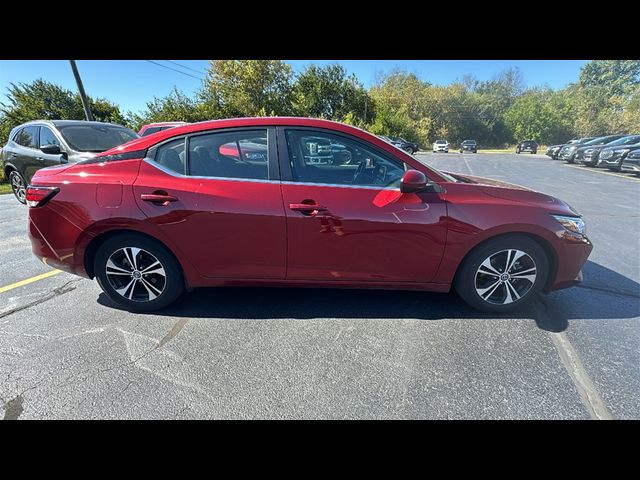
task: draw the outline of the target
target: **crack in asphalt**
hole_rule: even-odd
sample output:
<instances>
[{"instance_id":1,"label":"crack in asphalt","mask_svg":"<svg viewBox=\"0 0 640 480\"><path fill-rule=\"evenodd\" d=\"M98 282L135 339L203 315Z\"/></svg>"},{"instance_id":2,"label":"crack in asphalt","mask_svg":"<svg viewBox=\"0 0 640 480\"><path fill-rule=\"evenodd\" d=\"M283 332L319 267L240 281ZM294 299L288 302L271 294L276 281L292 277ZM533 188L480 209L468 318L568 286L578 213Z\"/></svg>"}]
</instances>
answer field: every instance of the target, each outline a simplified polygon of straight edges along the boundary
<instances>
[{"instance_id":1,"label":"crack in asphalt","mask_svg":"<svg viewBox=\"0 0 640 480\"><path fill-rule=\"evenodd\" d=\"M75 290L76 286L72 285L84 279L81 278L71 280L49 292L42 297L34 301L21 306L16 307L0 314L0 318L3 318L18 312L25 310L43 303L47 301L69 292Z\"/></svg>"},{"instance_id":2,"label":"crack in asphalt","mask_svg":"<svg viewBox=\"0 0 640 480\"><path fill-rule=\"evenodd\" d=\"M574 286L577 288L587 289L611 294L619 296L634 298L640 299L640 294L625 291L615 290L610 289L596 286L581 284Z\"/></svg>"}]
</instances>

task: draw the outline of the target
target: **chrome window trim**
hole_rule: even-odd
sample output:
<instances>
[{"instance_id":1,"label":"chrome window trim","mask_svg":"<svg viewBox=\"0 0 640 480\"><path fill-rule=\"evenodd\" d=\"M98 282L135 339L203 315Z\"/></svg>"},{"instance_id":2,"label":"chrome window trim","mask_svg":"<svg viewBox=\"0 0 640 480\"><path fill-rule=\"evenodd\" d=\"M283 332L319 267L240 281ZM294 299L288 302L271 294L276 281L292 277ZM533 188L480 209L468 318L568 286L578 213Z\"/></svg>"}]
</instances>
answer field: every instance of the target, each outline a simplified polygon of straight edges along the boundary
<instances>
[{"instance_id":1,"label":"chrome window trim","mask_svg":"<svg viewBox=\"0 0 640 480\"><path fill-rule=\"evenodd\" d=\"M225 181L231 181L257 183L296 185L304 185L318 187L333 187L359 189L379 190L399 190L399 187L384 187L370 186L354 185L332 184L289 181L272 180L224 177L200 176L184 175L169 169L157 163L153 158L145 157L143 161L155 168L167 174L176 178L187 179L210 180Z\"/></svg>"}]
</instances>

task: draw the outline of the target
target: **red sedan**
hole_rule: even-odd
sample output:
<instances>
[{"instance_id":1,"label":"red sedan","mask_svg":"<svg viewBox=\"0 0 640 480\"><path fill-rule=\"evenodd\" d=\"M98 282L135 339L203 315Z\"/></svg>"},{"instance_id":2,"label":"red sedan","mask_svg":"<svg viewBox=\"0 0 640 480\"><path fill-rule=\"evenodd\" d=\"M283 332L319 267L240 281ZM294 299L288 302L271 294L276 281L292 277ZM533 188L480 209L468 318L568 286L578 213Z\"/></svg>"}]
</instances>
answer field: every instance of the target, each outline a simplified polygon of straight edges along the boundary
<instances>
[{"instance_id":1,"label":"red sedan","mask_svg":"<svg viewBox=\"0 0 640 480\"><path fill-rule=\"evenodd\" d=\"M475 177L439 172L372 134L347 125L318 119L272 117L219 120L179 126L125 144L87 161L38 170L28 188L29 230L34 254L51 266L85 277L96 278L109 298L131 310L147 311L161 308L176 300L185 289L225 285L409 289L446 292L453 286L472 307L498 313L526 304L540 293L572 286L581 281L581 269L592 249L581 215L561 200L518 186ZM331 161L330 155L342 155L347 151L350 162ZM322 148L326 145L340 145L340 149Z\"/></svg>"}]
</instances>

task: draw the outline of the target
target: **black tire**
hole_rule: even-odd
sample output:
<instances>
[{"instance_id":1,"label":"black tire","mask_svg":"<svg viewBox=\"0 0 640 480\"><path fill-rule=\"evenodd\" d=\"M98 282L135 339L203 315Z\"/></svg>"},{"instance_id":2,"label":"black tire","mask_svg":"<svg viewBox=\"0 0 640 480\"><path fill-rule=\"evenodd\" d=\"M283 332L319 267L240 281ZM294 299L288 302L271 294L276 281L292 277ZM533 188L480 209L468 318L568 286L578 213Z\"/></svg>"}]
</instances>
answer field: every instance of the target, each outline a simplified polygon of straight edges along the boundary
<instances>
[{"instance_id":1,"label":"black tire","mask_svg":"<svg viewBox=\"0 0 640 480\"><path fill-rule=\"evenodd\" d=\"M538 296L547 280L549 269L549 261L542 247L535 241L527 237L519 235L508 235L499 237L488 241L472 250L463 261L458 270L454 283L455 289L468 305L485 312L494 313L504 313L521 307L527 304ZM488 301L481 297L476 288L476 281L480 281L486 277L487 283L492 282L495 276L497 281L501 279L496 275L482 276L478 270L483 262L495 255L498 260L503 258L507 261L506 250L519 250L529 257L521 257L523 264L521 271L525 272L530 265L529 261L533 262L535 277L534 282L524 279L509 278L509 285L518 287L522 296L518 299L509 303L501 303L499 297L497 302L492 297L504 296L503 302L508 300L507 291L511 288L502 281L494 290L494 294L489 291ZM513 270L517 265L520 269L519 260L513 264L512 273L518 270ZM510 291L508 295L512 298L516 298Z\"/></svg>"},{"instance_id":2,"label":"black tire","mask_svg":"<svg viewBox=\"0 0 640 480\"><path fill-rule=\"evenodd\" d=\"M536 150L532 150L531 154L532 153L533 154L537 154L537 151Z\"/></svg>"},{"instance_id":3,"label":"black tire","mask_svg":"<svg viewBox=\"0 0 640 480\"><path fill-rule=\"evenodd\" d=\"M475 154L477 154L477 149L472 152Z\"/></svg>"},{"instance_id":4,"label":"black tire","mask_svg":"<svg viewBox=\"0 0 640 480\"><path fill-rule=\"evenodd\" d=\"M516 154L520 154L520 150L518 148L516 151Z\"/></svg>"},{"instance_id":5,"label":"black tire","mask_svg":"<svg viewBox=\"0 0 640 480\"><path fill-rule=\"evenodd\" d=\"M104 242L97 250L94 260L94 271L97 281L104 292L110 299L128 310L142 312L158 310L167 306L176 300L184 292L184 282L182 270L179 264L172 254L159 242L140 235L132 234L122 234L113 237ZM137 252L135 263L146 261L150 264L153 256L159 262L165 273L164 280L161 274L149 274L147 283L151 288L145 286L142 280L135 281L131 290L126 289L123 294L116 291L117 285L113 285L113 281L133 282L133 276L129 277L115 273L111 275L111 281L107 275L107 263L112 255L116 256L127 247L142 249L143 253ZM152 293L148 294L149 300L143 300L145 290ZM161 292L151 300L151 296L156 290ZM137 296L138 300L126 298L125 296ZM138 265L140 272L144 270L145 265Z\"/></svg>"},{"instance_id":6,"label":"black tire","mask_svg":"<svg viewBox=\"0 0 640 480\"><path fill-rule=\"evenodd\" d=\"M23 176L16 170L12 170L9 175L9 181L11 185L14 195L19 202L26 205L26 189L27 183Z\"/></svg>"},{"instance_id":7,"label":"black tire","mask_svg":"<svg viewBox=\"0 0 640 480\"><path fill-rule=\"evenodd\" d=\"M463 153L463 149L460 149L460 153Z\"/></svg>"},{"instance_id":8,"label":"black tire","mask_svg":"<svg viewBox=\"0 0 640 480\"><path fill-rule=\"evenodd\" d=\"M609 170L616 172L621 172L622 170L621 165L614 165L612 166L608 166Z\"/></svg>"}]
</instances>

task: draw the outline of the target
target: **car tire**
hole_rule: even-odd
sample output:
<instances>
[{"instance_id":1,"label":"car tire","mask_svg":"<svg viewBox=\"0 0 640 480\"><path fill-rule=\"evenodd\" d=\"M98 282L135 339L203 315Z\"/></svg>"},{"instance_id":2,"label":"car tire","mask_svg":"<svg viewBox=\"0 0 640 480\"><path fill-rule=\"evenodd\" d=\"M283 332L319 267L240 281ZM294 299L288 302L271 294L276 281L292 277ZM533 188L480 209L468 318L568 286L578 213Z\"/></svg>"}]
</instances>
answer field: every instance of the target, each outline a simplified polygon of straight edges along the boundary
<instances>
[{"instance_id":1,"label":"car tire","mask_svg":"<svg viewBox=\"0 0 640 480\"><path fill-rule=\"evenodd\" d=\"M537 151L533 150L532 149L531 154L537 154Z\"/></svg>"},{"instance_id":2,"label":"car tire","mask_svg":"<svg viewBox=\"0 0 640 480\"><path fill-rule=\"evenodd\" d=\"M622 170L621 165L613 165L608 167L609 169L610 170L616 172L621 172Z\"/></svg>"},{"instance_id":3,"label":"car tire","mask_svg":"<svg viewBox=\"0 0 640 480\"><path fill-rule=\"evenodd\" d=\"M134 234L121 234L108 239L98 248L94 260L94 271L98 282L103 291L112 301L128 310L142 312L160 310L173 302L184 292L184 280L181 267L173 255L160 243L147 237ZM149 273L145 274L145 268Z\"/></svg>"},{"instance_id":4,"label":"car tire","mask_svg":"<svg viewBox=\"0 0 640 480\"><path fill-rule=\"evenodd\" d=\"M520 154L520 150L518 148L516 151L516 154Z\"/></svg>"},{"instance_id":5,"label":"car tire","mask_svg":"<svg viewBox=\"0 0 640 480\"><path fill-rule=\"evenodd\" d=\"M467 304L481 311L492 313L504 313L526 305L540 294L547 280L549 269L549 261L543 248L533 239L520 235L507 235L490 240L473 249L465 258L459 268L454 283L455 289ZM511 265L510 269L504 268L508 261Z\"/></svg>"},{"instance_id":6,"label":"car tire","mask_svg":"<svg viewBox=\"0 0 640 480\"><path fill-rule=\"evenodd\" d=\"M16 170L12 170L9 175L9 181L14 195L19 202L26 205L26 191L27 183L23 176Z\"/></svg>"}]
</instances>

